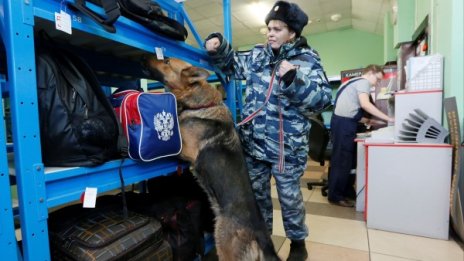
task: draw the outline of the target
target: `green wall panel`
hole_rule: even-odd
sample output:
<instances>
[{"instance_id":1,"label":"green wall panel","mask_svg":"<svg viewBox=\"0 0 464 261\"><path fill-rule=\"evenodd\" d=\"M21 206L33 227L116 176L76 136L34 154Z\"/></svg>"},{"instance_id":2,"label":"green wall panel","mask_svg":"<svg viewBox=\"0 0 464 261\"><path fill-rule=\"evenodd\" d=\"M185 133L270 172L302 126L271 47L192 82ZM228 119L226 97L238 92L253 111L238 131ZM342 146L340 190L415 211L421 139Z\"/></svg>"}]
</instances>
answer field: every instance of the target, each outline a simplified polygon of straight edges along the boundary
<instances>
[{"instance_id":1,"label":"green wall panel","mask_svg":"<svg viewBox=\"0 0 464 261\"><path fill-rule=\"evenodd\" d=\"M415 0L397 0L398 8L396 24L394 26L394 43L395 47L399 47L399 43L409 42L411 41L412 35L414 31L415 25Z\"/></svg>"},{"instance_id":2,"label":"green wall panel","mask_svg":"<svg viewBox=\"0 0 464 261\"><path fill-rule=\"evenodd\" d=\"M309 45L316 50L320 54L324 68L328 76L339 76L341 70L354 69L364 67L369 64L384 64L383 36L352 29L346 29L344 30L334 31L305 36L308 40ZM238 48L239 51L249 50L255 46L253 44L248 46L243 46Z\"/></svg>"},{"instance_id":3,"label":"green wall panel","mask_svg":"<svg viewBox=\"0 0 464 261\"><path fill-rule=\"evenodd\" d=\"M324 67L328 76L339 76L342 70L361 68L369 64L384 64L383 49L383 36L352 29L345 29L347 30L335 31L311 35L307 36L309 44L316 50L319 52Z\"/></svg>"},{"instance_id":4,"label":"green wall panel","mask_svg":"<svg viewBox=\"0 0 464 261\"><path fill-rule=\"evenodd\" d=\"M392 22L391 13L387 12L384 17L384 42L383 46L384 50L384 62L393 61L397 59L396 51L393 44L393 26Z\"/></svg>"},{"instance_id":5,"label":"green wall panel","mask_svg":"<svg viewBox=\"0 0 464 261\"><path fill-rule=\"evenodd\" d=\"M416 0L416 7L415 24L415 28L420 25L420 24L431 11L432 4L432 0Z\"/></svg>"}]
</instances>

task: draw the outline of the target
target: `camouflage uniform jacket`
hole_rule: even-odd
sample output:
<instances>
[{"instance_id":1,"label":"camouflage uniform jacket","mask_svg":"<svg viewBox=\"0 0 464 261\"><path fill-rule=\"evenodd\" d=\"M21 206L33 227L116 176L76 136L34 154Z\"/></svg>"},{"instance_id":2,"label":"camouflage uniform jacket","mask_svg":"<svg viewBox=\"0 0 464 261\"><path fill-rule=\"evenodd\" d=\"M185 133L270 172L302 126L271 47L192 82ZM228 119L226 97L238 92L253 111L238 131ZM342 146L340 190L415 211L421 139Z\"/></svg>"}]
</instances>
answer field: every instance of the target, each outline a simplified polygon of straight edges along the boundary
<instances>
[{"instance_id":1,"label":"camouflage uniform jacket","mask_svg":"<svg viewBox=\"0 0 464 261\"><path fill-rule=\"evenodd\" d=\"M260 108L265 102L273 69L284 59L299 67L296 71L286 73L285 79L291 73L294 79L282 80L277 71L273 84L272 94L264 107L253 120L239 127L239 132L245 152L257 159L273 163L277 162L282 151L278 145L284 145L285 162L293 164L306 164L308 149L308 135L310 124L307 117L327 107L331 102L331 90L321 64L319 56L308 46L304 37L298 38L295 42L284 44L280 49L279 55L275 56L269 45L257 46L248 52L235 52L219 33L213 33L207 39L217 37L222 41L216 53L209 53L214 65L227 75L237 80L246 80L246 91L242 114L242 120ZM280 126L281 121L283 125L283 133ZM283 134L283 143L279 138Z\"/></svg>"}]
</instances>

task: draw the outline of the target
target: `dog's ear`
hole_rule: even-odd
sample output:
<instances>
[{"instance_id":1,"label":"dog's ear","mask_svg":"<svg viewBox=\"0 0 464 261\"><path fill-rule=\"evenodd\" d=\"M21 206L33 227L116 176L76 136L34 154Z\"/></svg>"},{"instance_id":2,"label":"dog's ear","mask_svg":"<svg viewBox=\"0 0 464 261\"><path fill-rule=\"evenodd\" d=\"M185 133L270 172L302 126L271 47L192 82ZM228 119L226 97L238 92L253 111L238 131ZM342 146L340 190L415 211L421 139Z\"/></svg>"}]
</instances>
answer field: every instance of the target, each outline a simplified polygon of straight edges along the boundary
<instances>
[{"instance_id":1,"label":"dog's ear","mask_svg":"<svg viewBox=\"0 0 464 261\"><path fill-rule=\"evenodd\" d=\"M202 81L204 81L208 78L209 74L210 73L206 70L201 68L195 67L192 66L182 70L181 75L182 81L186 83L186 84L190 86L195 85Z\"/></svg>"}]
</instances>

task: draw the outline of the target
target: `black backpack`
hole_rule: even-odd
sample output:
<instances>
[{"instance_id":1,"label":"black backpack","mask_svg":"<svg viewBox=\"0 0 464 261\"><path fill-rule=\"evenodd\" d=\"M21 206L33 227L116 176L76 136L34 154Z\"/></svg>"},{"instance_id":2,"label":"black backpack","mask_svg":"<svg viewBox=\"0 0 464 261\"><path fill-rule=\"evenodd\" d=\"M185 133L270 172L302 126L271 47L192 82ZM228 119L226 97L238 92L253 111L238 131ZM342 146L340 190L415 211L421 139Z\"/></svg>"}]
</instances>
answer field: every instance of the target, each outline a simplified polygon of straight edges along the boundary
<instances>
[{"instance_id":1,"label":"black backpack","mask_svg":"<svg viewBox=\"0 0 464 261\"><path fill-rule=\"evenodd\" d=\"M103 91L92 69L79 57L69 51L49 42L43 41L39 45L36 57L38 100L41 135L42 158L45 165L52 166L90 166L100 164L116 156L118 152L118 140L119 134L118 123L112 108Z\"/></svg>"}]
</instances>

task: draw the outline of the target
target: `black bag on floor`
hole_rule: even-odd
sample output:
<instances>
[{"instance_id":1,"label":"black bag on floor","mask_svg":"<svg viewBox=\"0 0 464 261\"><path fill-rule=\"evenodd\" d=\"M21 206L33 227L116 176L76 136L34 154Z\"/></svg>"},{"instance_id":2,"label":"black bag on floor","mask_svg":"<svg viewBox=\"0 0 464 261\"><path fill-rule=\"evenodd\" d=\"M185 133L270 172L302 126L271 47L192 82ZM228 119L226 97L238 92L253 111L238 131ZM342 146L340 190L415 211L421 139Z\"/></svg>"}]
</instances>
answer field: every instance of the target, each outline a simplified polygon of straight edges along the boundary
<instances>
[{"instance_id":1,"label":"black bag on floor","mask_svg":"<svg viewBox=\"0 0 464 261\"><path fill-rule=\"evenodd\" d=\"M130 211L125 219L120 205L116 204L98 207L103 202L97 201L97 209L84 209L81 204L69 206L51 213L48 220L51 254L53 260L97 261L116 260L120 260L135 261L139 260L168 261L172 260L172 251L168 243L164 240L160 223L155 219ZM109 196L107 201L118 202L119 198L115 197Z\"/></svg>"},{"instance_id":2,"label":"black bag on floor","mask_svg":"<svg viewBox=\"0 0 464 261\"><path fill-rule=\"evenodd\" d=\"M191 261L203 256L205 245L203 230L201 229L202 217L201 201L179 197L157 197L149 194L137 193L126 193L127 203L130 210L152 217L160 221L163 231L164 239L168 242L171 247L174 261Z\"/></svg>"},{"instance_id":3,"label":"black bag on floor","mask_svg":"<svg viewBox=\"0 0 464 261\"><path fill-rule=\"evenodd\" d=\"M211 204L206 194L195 179L192 173L187 169L180 175L175 174L171 175L158 177L148 180L147 185L148 191L152 198L158 201L166 200L170 200L173 198L181 198L188 199L191 201L199 201L201 204L200 230L209 233L213 233L214 229L214 220L215 216L212 210Z\"/></svg>"},{"instance_id":4,"label":"black bag on floor","mask_svg":"<svg viewBox=\"0 0 464 261\"><path fill-rule=\"evenodd\" d=\"M173 260L178 261L190 261L203 256L205 247L203 232L201 230L201 202L194 200L187 200L180 198L172 198L172 199L160 202L155 210L155 215L161 222L165 238L169 243L173 252Z\"/></svg>"},{"instance_id":5,"label":"black bag on floor","mask_svg":"<svg viewBox=\"0 0 464 261\"><path fill-rule=\"evenodd\" d=\"M79 57L68 51L42 39L38 49L36 59L39 115L41 134L42 157L45 165L52 166L90 166L100 164L115 157L118 153L119 126L113 110L102 89L92 69Z\"/></svg>"},{"instance_id":6,"label":"black bag on floor","mask_svg":"<svg viewBox=\"0 0 464 261\"><path fill-rule=\"evenodd\" d=\"M171 199L155 200L151 206L147 206L142 212L159 220L162 226L164 238L171 246L173 254L173 260L178 261L189 261L194 260L199 257L203 256L205 243L203 233L201 229L201 203L196 200L189 200L182 198L169 198Z\"/></svg>"}]
</instances>

